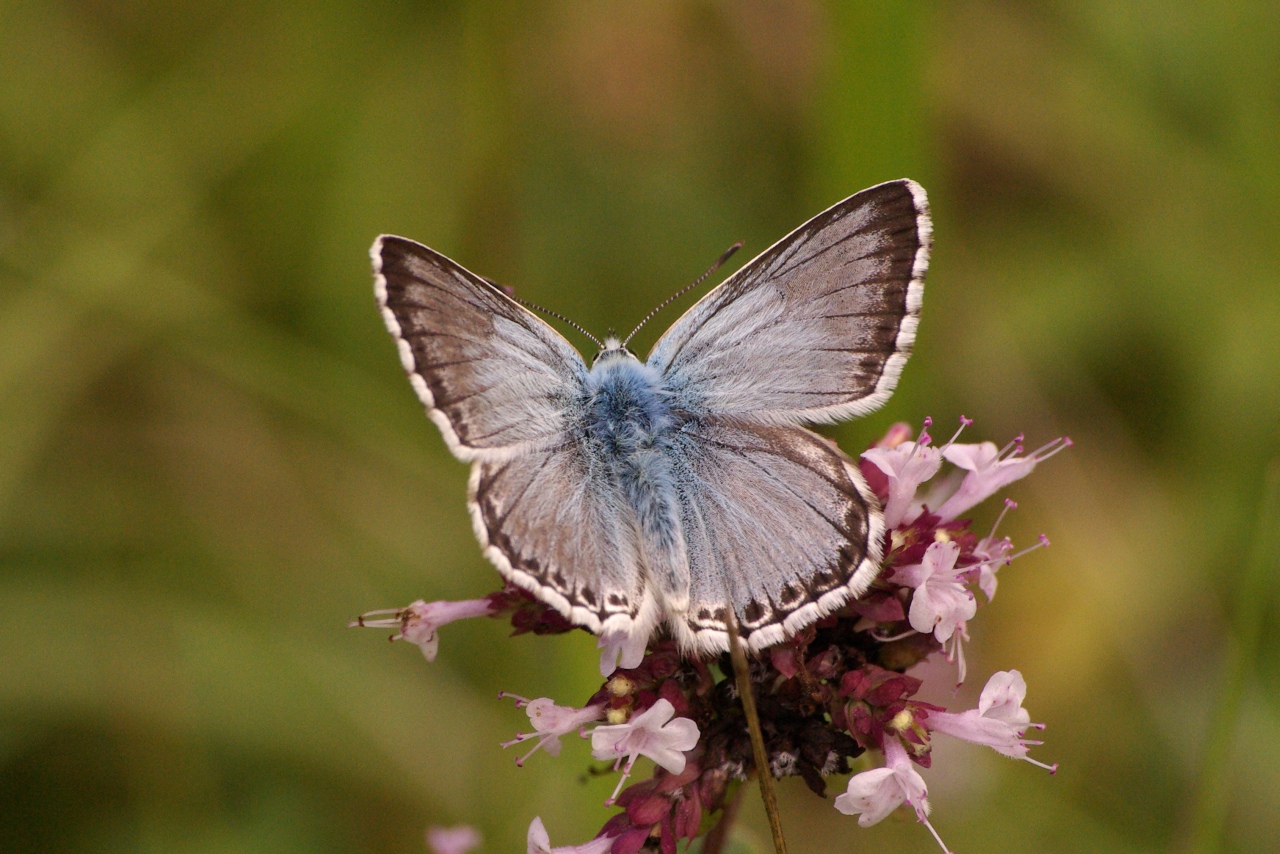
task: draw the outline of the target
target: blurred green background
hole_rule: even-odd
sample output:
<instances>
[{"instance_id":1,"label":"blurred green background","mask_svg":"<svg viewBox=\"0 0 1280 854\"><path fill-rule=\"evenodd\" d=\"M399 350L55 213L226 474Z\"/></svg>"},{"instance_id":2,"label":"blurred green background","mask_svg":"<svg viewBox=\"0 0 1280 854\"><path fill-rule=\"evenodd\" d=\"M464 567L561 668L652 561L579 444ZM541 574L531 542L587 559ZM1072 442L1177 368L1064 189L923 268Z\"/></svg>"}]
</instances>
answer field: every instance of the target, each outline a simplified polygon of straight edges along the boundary
<instances>
[{"instance_id":1,"label":"blurred green background","mask_svg":"<svg viewBox=\"0 0 1280 854\"><path fill-rule=\"evenodd\" d=\"M896 420L976 418L970 439L1072 435L1078 445L1008 491L1021 505L1003 529L1025 545L1043 530L1055 543L1003 572L999 598L973 621L969 683L951 703L968 706L991 671L1019 667L1027 677L1032 718L1050 723L1039 758L1063 763L1057 778L963 743L939 747L929 780L938 830L956 852L1280 851L1280 675L1274 545L1257 544L1264 464L1280 450L1280 7L1273 2L1206 4L1119 2L880 4L745 2L242 4L35 1L0 4L0 850L8 852L421 852L427 824L475 823L493 851L522 851L528 820L541 814L557 845L587 840L607 817L608 779L584 781L585 744L516 769L497 743L528 724L498 689L581 704L599 682L589 637L507 638L503 624L481 620L447 627L437 662L343 623L365 609L485 594L498 584L468 530L465 476L412 395L372 301L367 246L380 231L410 235L596 330L626 329L740 238L748 243L735 265L831 203L869 184L909 175L929 188L938 236L917 351L887 409L833 431L855 453ZM930 851L935 845L906 812L866 831L790 780L781 793L793 851ZM767 836L753 796L740 837L765 852ZM679 307L639 336L643 353Z\"/></svg>"}]
</instances>

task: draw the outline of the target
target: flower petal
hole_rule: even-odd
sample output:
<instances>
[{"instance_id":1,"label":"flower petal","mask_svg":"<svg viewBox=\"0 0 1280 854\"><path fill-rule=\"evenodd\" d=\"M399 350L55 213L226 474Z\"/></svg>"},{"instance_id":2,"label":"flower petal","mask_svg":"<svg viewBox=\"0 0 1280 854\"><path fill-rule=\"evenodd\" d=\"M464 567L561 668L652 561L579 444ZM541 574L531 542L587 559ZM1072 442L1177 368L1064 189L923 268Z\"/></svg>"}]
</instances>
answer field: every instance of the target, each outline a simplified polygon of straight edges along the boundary
<instances>
[{"instance_id":1,"label":"flower petal","mask_svg":"<svg viewBox=\"0 0 1280 854\"><path fill-rule=\"evenodd\" d=\"M848 815L859 815L858 822L861 827L869 827L881 821L903 803L905 798L892 769L884 767L860 773L851 778L846 791L835 799L834 805L837 810Z\"/></svg>"}]
</instances>

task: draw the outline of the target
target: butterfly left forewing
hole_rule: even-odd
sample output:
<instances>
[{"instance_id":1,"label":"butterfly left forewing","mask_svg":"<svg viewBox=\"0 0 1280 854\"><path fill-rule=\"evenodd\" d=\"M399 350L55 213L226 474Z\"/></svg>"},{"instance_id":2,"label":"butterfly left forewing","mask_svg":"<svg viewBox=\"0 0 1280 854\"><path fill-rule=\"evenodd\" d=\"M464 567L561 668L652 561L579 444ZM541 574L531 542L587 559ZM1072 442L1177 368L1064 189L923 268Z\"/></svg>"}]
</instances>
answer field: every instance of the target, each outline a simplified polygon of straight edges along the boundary
<instances>
[{"instance_id":1,"label":"butterfly left forewing","mask_svg":"<svg viewBox=\"0 0 1280 854\"><path fill-rule=\"evenodd\" d=\"M463 460L504 459L560 440L567 428L566 419L572 401L581 394L586 368L575 349L557 332L491 284L440 253L405 238L382 235L371 248L375 277L375 293L388 329L396 339L404 367L415 390L454 454Z\"/></svg>"},{"instance_id":2,"label":"butterfly left forewing","mask_svg":"<svg viewBox=\"0 0 1280 854\"><path fill-rule=\"evenodd\" d=\"M692 583L687 614L669 620L685 646L711 652L727 648L725 604L733 606L739 628L751 650L772 646L863 592L874 580L881 560L883 519L854 462L826 439L802 428L714 418L688 424L671 452L680 485L682 528Z\"/></svg>"}]
</instances>

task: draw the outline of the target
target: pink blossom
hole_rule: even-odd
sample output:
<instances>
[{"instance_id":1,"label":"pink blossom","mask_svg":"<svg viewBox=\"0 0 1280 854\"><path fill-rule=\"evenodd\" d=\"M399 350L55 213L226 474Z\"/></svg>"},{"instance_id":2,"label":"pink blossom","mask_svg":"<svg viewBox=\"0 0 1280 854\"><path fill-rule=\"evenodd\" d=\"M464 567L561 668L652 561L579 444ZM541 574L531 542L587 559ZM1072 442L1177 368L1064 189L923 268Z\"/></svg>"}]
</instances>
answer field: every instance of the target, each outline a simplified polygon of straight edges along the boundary
<instances>
[{"instance_id":1,"label":"pink blossom","mask_svg":"<svg viewBox=\"0 0 1280 854\"><path fill-rule=\"evenodd\" d=\"M581 845L575 846L551 847L548 833L540 817L535 817L529 827L527 837L527 854L605 854L612 846L614 841L612 837L601 836Z\"/></svg>"},{"instance_id":2,"label":"pink blossom","mask_svg":"<svg viewBox=\"0 0 1280 854\"><path fill-rule=\"evenodd\" d=\"M993 443L961 444L951 443L941 453L949 462L968 472L960 486L935 512L943 520L954 519L1003 487L1029 474L1037 463L1049 458L1072 444L1070 438L1064 437L1047 444L1028 456L1021 456L1020 438L1001 451Z\"/></svg>"},{"instance_id":3,"label":"pink blossom","mask_svg":"<svg viewBox=\"0 0 1280 854\"><path fill-rule=\"evenodd\" d=\"M923 633L932 633L939 642L946 643L959 628L976 613L976 602L972 594L965 586L962 574L964 569L957 570L956 564L961 548L954 542L934 542L926 549L922 563L898 568L891 579L895 582L915 589L907 618L913 629Z\"/></svg>"},{"instance_id":4,"label":"pink blossom","mask_svg":"<svg viewBox=\"0 0 1280 854\"><path fill-rule=\"evenodd\" d=\"M957 688L965 682L967 675L967 663L964 655L963 644L970 640L966 622L962 622L957 627L948 642L943 643L943 648L946 660L957 664Z\"/></svg>"},{"instance_id":5,"label":"pink blossom","mask_svg":"<svg viewBox=\"0 0 1280 854\"><path fill-rule=\"evenodd\" d=\"M1042 743L1024 738L1027 729L1043 729L1043 724L1031 724L1029 713L1021 706L1026 694L1026 683L1018 670L996 672L990 677L980 696L978 708L960 713L930 712L925 723L929 729L977 744L987 746L1007 756L1028 761L1053 772L1058 768L1028 758L1028 747Z\"/></svg>"},{"instance_id":6,"label":"pink blossom","mask_svg":"<svg viewBox=\"0 0 1280 854\"><path fill-rule=\"evenodd\" d=\"M1050 544L1047 536L1041 534L1036 544L1014 553L1012 541L1007 538L995 538L993 526L992 535L980 541L973 549L972 555L979 559L980 563L971 565L967 568L970 572L976 568L978 572L978 585L990 602L994 597L997 587L997 573L1001 565L1006 565L1029 552L1039 548L1046 547ZM1017 506L1011 501L1005 501L1008 507Z\"/></svg>"},{"instance_id":7,"label":"pink blossom","mask_svg":"<svg viewBox=\"0 0 1280 854\"><path fill-rule=\"evenodd\" d=\"M875 447L882 448L892 448L906 441L911 441L913 434L913 429L910 424L903 422L896 422L888 428L885 435L876 443ZM924 425L926 429L932 426L932 418L926 418Z\"/></svg>"},{"instance_id":8,"label":"pink blossom","mask_svg":"<svg viewBox=\"0 0 1280 854\"><path fill-rule=\"evenodd\" d=\"M464 825L447 828L435 826L428 828L426 837L428 846L434 854L464 854L480 846L482 841L480 833L473 827Z\"/></svg>"},{"instance_id":9,"label":"pink blossom","mask_svg":"<svg viewBox=\"0 0 1280 854\"><path fill-rule=\"evenodd\" d=\"M993 600L997 587L996 574L1000 565L1009 563L1013 557L1010 553L1013 547L1012 541L1008 537L996 538L996 532L1001 522L1010 510L1016 509L1017 505L1013 500L1006 498L1002 510L993 524L989 535L978 542L971 553L981 562L977 565L979 574L978 579L978 586L986 596L989 602Z\"/></svg>"},{"instance_id":10,"label":"pink blossom","mask_svg":"<svg viewBox=\"0 0 1280 854\"><path fill-rule=\"evenodd\" d=\"M634 625L624 630L614 630L601 634L596 645L601 649L600 668L601 675L607 678L618 668L632 669L640 665L644 658L648 640L648 631L638 631Z\"/></svg>"},{"instance_id":11,"label":"pink blossom","mask_svg":"<svg viewBox=\"0 0 1280 854\"><path fill-rule=\"evenodd\" d=\"M686 718L673 718L675 710L671 702L665 699L658 699L651 707L624 724L597 726L592 733L593 756L600 760L615 760L615 770L627 759L622 778L607 803L612 803L628 777L635 762L640 755L646 756L670 773L679 774L684 770L686 762L685 752L696 746L700 734L695 722Z\"/></svg>"},{"instance_id":12,"label":"pink blossom","mask_svg":"<svg viewBox=\"0 0 1280 854\"><path fill-rule=\"evenodd\" d=\"M420 647L427 661L434 661L438 651L438 641L437 630L444 625L460 619L491 615L495 610L491 602L486 598L453 602L443 601L427 603L420 599L401 609L387 609L368 612L349 623L349 627L394 628L400 630L390 639L395 640L404 639Z\"/></svg>"},{"instance_id":13,"label":"pink blossom","mask_svg":"<svg viewBox=\"0 0 1280 854\"><path fill-rule=\"evenodd\" d=\"M903 441L893 447L874 447L864 452L861 456L875 465L887 476L889 496L884 509L886 527L891 530L907 520L912 501L919 485L933 477L941 467L942 455L938 449L928 446L928 434L922 432L919 442Z\"/></svg>"},{"instance_id":14,"label":"pink blossom","mask_svg":"<svg viewBox=\"0 0 1280 854\"><path fill-rule=\"evenodd\" d=\"M561 749L560 737L580 729L589 723L604 718L605 708L603 704L591 705L582 709L556 705L549 697L530 700L514 695L504 693L499 695L514 698L517 708L524 707L535 729L534 733L524 734L518 733L514 739L502 744L504 748L531 739L538 740L532 749L515 762L520 767L537 749L545 749L549 755L558 756Z\"/></svg>"},{"instance_id":15,"label":"pink blossom","mask_svg":"<svg viewBox=\"0 0 1280 854\"><path fill-rule=\"evenodd\" d=\"M1013 548L1013 542L1006 537L997 538L993 536L980 540L974 548L972 554L982 562L978 566L979 575L978 586L990 602L996 593L998 581L996 575L1000 566L1008 563L1011 559L1010 554Z\"/></svg>"},{"instance_id":16,"label":"pink blossom","mask_svg":"<svg viewBox=\"0 0 1280 854\"><path fill-rule=\"evenodd\" d=\"M923 779L912 765L898 738L888 737L883 744L886 766L854 775L849 781L847 791L835 798L834 805L837 810L848 815L858 815L859 826L869 827L879 822L905 802L915 810L918 820L926 825L943 850L947 849L928 819L930 808L927 798L927 788Z\"/></svg>"}]
</instances>

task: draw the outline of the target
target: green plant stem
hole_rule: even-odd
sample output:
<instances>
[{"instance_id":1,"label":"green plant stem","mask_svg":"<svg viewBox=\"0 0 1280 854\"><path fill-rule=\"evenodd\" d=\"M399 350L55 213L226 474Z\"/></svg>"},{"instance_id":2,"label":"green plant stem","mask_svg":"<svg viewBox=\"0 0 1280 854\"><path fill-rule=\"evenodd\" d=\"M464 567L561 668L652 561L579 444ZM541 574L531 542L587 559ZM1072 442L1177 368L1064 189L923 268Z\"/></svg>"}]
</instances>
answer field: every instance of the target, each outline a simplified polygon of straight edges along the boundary
<instances>
[{"instance_id":1,"label":"green plant stem","mask_svg":"<svg viewBox=\"0 0 1280 854\"><path fill-rule=\"evenodd\" d=\"M776 854L786 854L786 847L767 754L753 694L745 651L741 643L733 613L730 608L728 623L731 659L734 667L736 683L748 724L762 800L770 826Z\"/></svg>"},{"instance_id":2,"label":"green plant stem","mask_svg":"<svg viewBox=\"0 0 1280 854\"><path fill-rule=\"evenodd\" d=\"M1275 459L1267 467L1259 516L1245 567L1236 589L1236 598L1228 642L1222 689L1199 777L1200 785L1193 808L1187 850L1196 854L1213 854L1222 850L1224 832L1229 806L1229 775L1231 752L1236 738L1242 701L1259 648L1265 611L1269 607L1268 584L1280 571L1276 558L1276 536L1280 528L1280 459Z\"/></svg>"}]
</instances>

